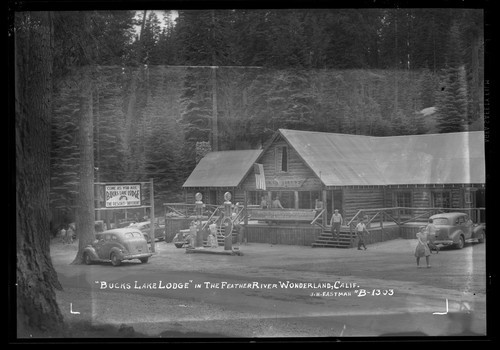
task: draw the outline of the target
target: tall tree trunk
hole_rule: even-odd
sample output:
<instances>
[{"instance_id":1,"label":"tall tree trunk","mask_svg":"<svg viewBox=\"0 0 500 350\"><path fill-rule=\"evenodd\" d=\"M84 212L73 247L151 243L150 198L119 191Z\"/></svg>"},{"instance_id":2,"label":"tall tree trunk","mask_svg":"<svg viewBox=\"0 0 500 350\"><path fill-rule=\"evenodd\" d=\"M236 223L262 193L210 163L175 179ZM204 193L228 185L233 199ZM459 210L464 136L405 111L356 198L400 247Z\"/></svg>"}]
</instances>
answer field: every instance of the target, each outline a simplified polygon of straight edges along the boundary
<instances>
[{"instance_id":1,"label":"tall tree trunk","mask_svg":"<svg viewBox=\"0 0 500 350\"><path fill-rule=\"evenodd\" d=\"M94 73L92 55L90 42L91 34L90 14L87 12L82 12L83 22L82 45L87 45L86 57L82 57L83 66L77 73L79 85L79 118L78 139L79 151L80 155L79 160L79 182L76 211L76 227L79 243L78 252L72 264L83 264L83 251L85 247L93 242L95 238L95 213L94 190L94 140L92 84Z\"/></svg>"},{"instance_id":2,"label":"tall tree trunk","mask_svg":"<svg viewBox=\"0 0 500 350\"><path fill-rule=\"evenodd\" d=\"M211 69L212 103L212 118L211 122L212 126L211 130L212 138L212 147L213 151L218 151L219 147L218 117L217 100L217 71L216 64L217 64L215 48L216 44L215 29L215 12L213 9L211 12L211 28L212 32L211 35L212 41L212 45L211 49L212 51L212 55L211 59L213 68Z\"/></svg>"},{"instance_id":3,"label":"tall tree trunk","mask_svg":"<svg viewBox=\"0 0 500 350\"><path fill-rule=\"evenodd\" d=\"M123 140L124 149L126 164L128 165L126 169L127 172L133 171L134 162L132 160L132 147L131 143L134 126L133 122L136 110L137 98L137 84L142 67L143 46L141 41L142 41L146 20L147 10L144 10L142 22L138 40L138 50L136 53L136 58L138 66L137 71L132 71L132 75L130 87L129 98L126 111L125 130L125 134Z\"/></svg>"},{"instance_id":4,"label":"tall tree trunk","mask_svg":"<svg viewBox=\"0 0 500 350\"><path fill-rule=\"evenodd\" d=\"M91 80L92 68L86 67L81 70L79 105L80 105L78 137L80 154L79 179L79 187L76 212L76 226L79 242L78 252L72 264L79 264L83 263L83 251L85 247L93 242L95 238L94 230L95 220L94 185L94 181L93 122L92 99L92 84Z\"/></svg>"},{"instance_id":5,"label":"tall tree trunk","mask_svg":"<svg viewBox=\"0 0 500 350\"><path fill-rule=\"evenodd\" d=\"M52 88L52 18L49 12L17 13L16 19L15 52L15 137L16 159L16 238L17 264L16 268L17 280L17 327L18 337L56 336L64 331L63 318L57 303L54 288L62 289L50 258L49 207L50 167L50 139Z\"/></svg>"}]
</instances>

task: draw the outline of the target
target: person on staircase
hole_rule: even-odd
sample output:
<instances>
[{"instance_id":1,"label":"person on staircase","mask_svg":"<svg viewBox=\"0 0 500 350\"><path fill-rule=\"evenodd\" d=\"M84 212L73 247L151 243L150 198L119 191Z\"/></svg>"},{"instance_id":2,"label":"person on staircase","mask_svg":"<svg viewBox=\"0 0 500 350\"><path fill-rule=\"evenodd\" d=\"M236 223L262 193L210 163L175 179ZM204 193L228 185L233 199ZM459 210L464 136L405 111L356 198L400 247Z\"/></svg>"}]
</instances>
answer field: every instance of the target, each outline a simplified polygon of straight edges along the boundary
<instances>
[{"instance_id":1,"label":"person on staircase","mask_svg":"<svg viewBox=\"0 0 500 350\"><path fill-rule=\"evenodd\" d=\"M335 237L338 241L340 232L340 228L343 223L343 219L341 214L340 214L338 209L335 209L330 221L332 237Z\"/></svg>"}]
</instances>

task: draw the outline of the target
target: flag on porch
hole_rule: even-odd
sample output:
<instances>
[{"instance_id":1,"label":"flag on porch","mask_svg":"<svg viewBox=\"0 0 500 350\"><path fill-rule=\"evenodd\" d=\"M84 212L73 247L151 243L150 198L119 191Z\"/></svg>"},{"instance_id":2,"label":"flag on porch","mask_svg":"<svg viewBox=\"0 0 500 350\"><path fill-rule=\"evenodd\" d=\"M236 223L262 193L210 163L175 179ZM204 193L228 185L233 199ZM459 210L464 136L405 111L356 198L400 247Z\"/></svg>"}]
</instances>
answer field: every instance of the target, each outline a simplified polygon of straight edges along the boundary
<instances>
[{"instance_id":1,"label":"flag on porch","mask_svg":"<svg viewBox=\"0 0 500 350\"><path fill-rule=\"evenodd\" d=\"M263 164L254 163L254 170L256 182L256 189L259 190L266 190L266 186L265 179Z\"/></svg>"}]
</instances>

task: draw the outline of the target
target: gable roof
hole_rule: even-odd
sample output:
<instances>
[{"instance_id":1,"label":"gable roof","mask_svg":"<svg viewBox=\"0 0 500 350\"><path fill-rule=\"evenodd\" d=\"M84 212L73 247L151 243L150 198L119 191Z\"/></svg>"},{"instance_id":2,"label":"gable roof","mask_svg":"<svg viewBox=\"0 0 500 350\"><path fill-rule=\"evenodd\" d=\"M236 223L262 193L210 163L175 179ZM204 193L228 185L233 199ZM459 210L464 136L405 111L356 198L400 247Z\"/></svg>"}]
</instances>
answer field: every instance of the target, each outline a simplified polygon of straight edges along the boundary
<instances>
[{"instance_id":1,"label":"gable roof","mask_svg":"<svg viewBox=\"0 0 500 350\"><path fill-rule=\"evenodd\" d=\"M311 169L322 182L326 186L374 185L373 184L381 185L385 184L384 177L377 167L376 163L373 159L370 137L358 135L324 133L322 132L312 132L280 129L279 131L283 136L290 146L294 148L302 159Z\"/></svg>"},{"instance_id":2,"label":"gable roof","mask_svg":"<svg viewBox=\"0 0 500 350\"><path fill-rule=\"evenodd\" d=\"M452 184L485 183L485 166L484 131L453 133L379 137L279 129L279 133L283 136L290 146L294 148L302 159L326 186L387 185L420 184Z\"/></svg>"},{"instance_id":3,"label":"gable roof","mask_svg":"<svg viewBox=\"0 0 500 350\"><path fill-rule=\"evenodd\" d=\"M202 158L183 185L184 188L203 187L238 187L246 176L255 162L262 152L262 150L237 150L233 151L227 151L211 152Z\"/></svg>"}]
</instances>

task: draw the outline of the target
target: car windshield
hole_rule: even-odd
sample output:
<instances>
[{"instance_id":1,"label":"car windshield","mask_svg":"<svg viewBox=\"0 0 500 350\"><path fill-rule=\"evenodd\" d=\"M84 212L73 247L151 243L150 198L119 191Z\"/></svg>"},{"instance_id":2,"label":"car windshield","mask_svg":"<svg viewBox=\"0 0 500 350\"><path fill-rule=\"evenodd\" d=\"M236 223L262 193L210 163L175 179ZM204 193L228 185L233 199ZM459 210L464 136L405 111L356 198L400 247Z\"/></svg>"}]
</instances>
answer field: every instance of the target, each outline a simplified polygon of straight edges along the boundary
<instances>
[{"instance_id":1,"label":"car windshield","mask_svg":"<svg viewBox=\"0 0 500 350\"><path fill-rule=\"evenodd\" d=\"M142 235L138 232L127 232L126 234L125 232L125 237L128 238L137 237L141 237Z\"/></svg>"},{"instance_id":2,"label":"car windshield","mask_svg":"<svg viewBox=\"0 0 500 350\"><path fill-rule=\"evenodd\" d=\"M434 218L433 220L433 224L438 225L447 225L448 223L448 219L446 218Z\"/></svg>"}]
</instances>

